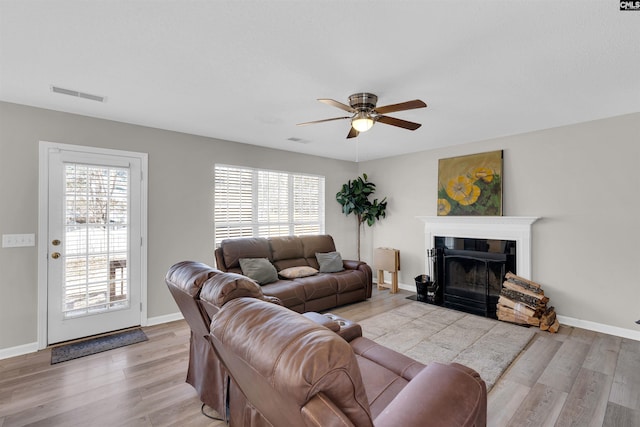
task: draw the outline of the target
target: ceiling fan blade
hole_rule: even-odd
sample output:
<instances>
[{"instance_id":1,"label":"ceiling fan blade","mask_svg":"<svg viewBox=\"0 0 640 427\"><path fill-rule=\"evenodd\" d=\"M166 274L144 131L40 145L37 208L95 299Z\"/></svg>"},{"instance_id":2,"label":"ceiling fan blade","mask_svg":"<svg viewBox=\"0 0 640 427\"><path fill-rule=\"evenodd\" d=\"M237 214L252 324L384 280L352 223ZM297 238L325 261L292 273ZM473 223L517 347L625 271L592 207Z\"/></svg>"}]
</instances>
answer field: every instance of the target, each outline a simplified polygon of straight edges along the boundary
<instances>
[{"instance_id":1,"label":"ceiling fan blade","mask_svg":"<svg viewBox=\"0 0 640 427\"><path fill-rule=\"evenodd\" d=\"M297 124L298 126L302 126L319 123L337 120L348 119L352 118L350 117L346 116L348 117L339 117L327 119L320 120L307 122Z\"/></svg>"},{"instance_id":2,"label":"ceiling fan blade","mask_svg":"<svg viewBox=\"0 0 640 427\"><path fill-rule=\"evenodd\" d=\"M358 131L352 127L351 127L349 132L346 138L348 139L356 137L359 135L359 131Z\"/></svg>"},{"instance_id":3,"label":"ceiling fan blade","mask_svg":"<svg viewBox=\"0 0 640 427\"><path fill-rule=\"evenodd\" d=\"M356 110L349 106L345 104L339 102L332 99L319 99L317 100L321 102L341 109L348 112L354 113L357 111Z\"/></svg>"},{"instance_id":4,"label":"ceiling fan blade","mask_svg":"<svg viewBox=\"0 0 640 427\"><path fill-rule=\"evenodd\" d=\"M375 108L374 111L380 114L384 114L392 112L402 111L407 110L427 107L426 103L420 100L414 100L401 103L384 106Z\"/></svg>"},{"instance_id":5,"label":"ceiling fan blade","mask_svg":"<svg viewBox=\"0 0 640 427\"><path fill-rule=\"evenodd\" d=\"M408 121L387 116L377 116L376 121L386 124L395 126L410 130L415 130L422 126L421 124Z\"/></svg>"}]
</instances>

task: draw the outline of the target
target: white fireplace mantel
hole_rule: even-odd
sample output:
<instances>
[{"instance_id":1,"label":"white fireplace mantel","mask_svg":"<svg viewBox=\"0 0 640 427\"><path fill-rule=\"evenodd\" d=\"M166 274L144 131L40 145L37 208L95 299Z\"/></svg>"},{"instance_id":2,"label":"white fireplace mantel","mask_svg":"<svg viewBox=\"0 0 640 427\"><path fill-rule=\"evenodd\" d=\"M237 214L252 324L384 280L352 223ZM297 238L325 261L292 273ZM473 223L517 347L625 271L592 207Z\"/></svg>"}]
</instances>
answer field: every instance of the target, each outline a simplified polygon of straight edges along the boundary
<instances>
[{"instance_id":1,"label":"white fireplace mantel","mask_svg":"<svg viewBox=\"0 0 640 427\"><path fill-rule=\"evenodd\" d=\"M427 249L434 248L434 237L455 237L506 240L516 241L516 271L519 276L532 280L531 273L531 225L540 218L538 217L502 216L420 216L416 218L425 222L425 245Z\"/></svg>"}]
</instances>

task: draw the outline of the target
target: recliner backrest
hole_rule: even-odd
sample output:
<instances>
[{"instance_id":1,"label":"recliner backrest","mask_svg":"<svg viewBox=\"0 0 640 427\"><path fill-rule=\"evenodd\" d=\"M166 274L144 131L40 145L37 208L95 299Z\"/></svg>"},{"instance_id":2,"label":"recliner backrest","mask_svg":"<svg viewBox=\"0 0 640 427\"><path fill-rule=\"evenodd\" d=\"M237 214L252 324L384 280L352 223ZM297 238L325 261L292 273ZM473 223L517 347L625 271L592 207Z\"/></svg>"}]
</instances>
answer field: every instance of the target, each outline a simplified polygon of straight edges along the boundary
<instances>
[{"instance_id":1,"label":"recliner backrest","mask_svg":"<svg viewBox=\"0 0 640 427\"><path fill-rule=\"evenodd\" d=\"M291 267L302 266L309 265L304 256L302 240L296 236L280 236L268 238L272 254L272 262L278 271Z\"/></svg>"},{"instance_id":2,"label":"recliner backrest","mask_svg":"<svg viewBox=\"0 0 640 427\"><path fill-rule=\"evenodd\" d=\"M225 239L220 243L220 247L215 250L217 266L220 270L243 274L238 261L242 258L266 258L272 260L271 248L267 239L258 237L247 238Z\"/></svg>"},{"instance_id":3,"label":"recliner backrest","mask_svg":"<svg viewBox=\"0 0 640 427\"><path fill-rule=\"evenodd\" d=\"M209 321L218 312L221 307L231 300L242 297L248 297L264 300L268 298L263 293L261 287L254 281L245 276L235 273L218 271L217 274L212 275L203 285L199 297L201 307L205 310L208 315ZM275 298L269 297L270 302L281 303Z\"/></svg>"},{"instance_id":4,"label":"recliner backrest","mask_svg":"<svg viewBox=\"0 0 640 427\"><path fill-rule=\"evenodd\" d=\"M304 256L310 266L319 270L319 266L315 254L318 253L324 253L336 251L335 243L331 235L307 235L303 236L300 236L304 250Z\"/></svg>"},{"instance_id":5,"label":"recliner backrest","mask_svg":"<svg viewBox=\"0 0 640 427\"><path fill-rule=\"evenodd\" d=\"M172 266L168 271L165 278L168 288L189 326L191 330L191 338L189 342L189 362L186 381L194 387L201 401L205 403L217 411L221 416L226 418L225 404L226 400L225 386L227 377L209 342L209 333L210 317L200 299L200 294L211 278L220 272L202 263L190 261L183 261Z\"/></svg>"},{"instance_id":6,"label":"recliner backrest","mask_svg":"<svg viewBox=\"0 0 640 427\"><path fill-rule=\"evenodd\" d=\"M353 425L361 427L373 426L366 394L355 355L349 344L332 331L286 308L255 299L239 298L227 303L213 318L211 330L211 341L220 359L235 383L257 412L254 416L262 417L274 425L314 425L308 421L317 418L327 421L327 417L333 417L333 421L348 419ZM327 404L337 412L333 415L327 413Z\"/></svg>"},{"instance_id":7,"label":"recliner backrest","mask_svg":"<svg viewBox=\"0 0 640 427\"><path fill-rule=\"evenodd\" d=\"M209 327L208 316L203 310L198 302L201 289L207 280L214 275L218 271L203 263L188 261L183 261L173 265L168 271L165 278L166 283L179 308L194 334L204 337L209 335Z\"/></svg>"}]
</instances>

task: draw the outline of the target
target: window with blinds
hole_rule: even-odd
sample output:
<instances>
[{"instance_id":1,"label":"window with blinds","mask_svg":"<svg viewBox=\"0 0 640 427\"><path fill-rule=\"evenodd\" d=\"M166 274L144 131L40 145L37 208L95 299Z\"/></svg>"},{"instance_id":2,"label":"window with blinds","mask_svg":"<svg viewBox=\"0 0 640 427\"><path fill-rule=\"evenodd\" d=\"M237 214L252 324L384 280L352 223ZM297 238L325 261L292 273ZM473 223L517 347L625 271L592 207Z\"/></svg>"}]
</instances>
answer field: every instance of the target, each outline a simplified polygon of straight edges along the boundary
<instances>
[{"instance_id":1,"label":"window with blinds","mask_svg":"<svg viewBox=\"0 0 640 427\"><path fill-rule=\"evenodd\" d=\"M264 237L286 235L319 234L324 233L324 177L319 176L224 165L215 165L214 219L216 247L223 239L241 237Z\"/></svg>"}]
</instances>

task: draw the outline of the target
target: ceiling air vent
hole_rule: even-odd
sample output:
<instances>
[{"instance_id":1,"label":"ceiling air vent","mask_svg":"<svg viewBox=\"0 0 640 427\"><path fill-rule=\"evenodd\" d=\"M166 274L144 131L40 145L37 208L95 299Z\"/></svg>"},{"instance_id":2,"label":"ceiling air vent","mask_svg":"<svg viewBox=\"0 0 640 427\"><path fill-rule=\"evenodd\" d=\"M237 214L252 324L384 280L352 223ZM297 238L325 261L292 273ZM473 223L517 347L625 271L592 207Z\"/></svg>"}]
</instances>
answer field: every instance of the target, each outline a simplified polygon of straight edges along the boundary
<instances>
[{"instance_id":1,"label":"ceiling air vent","mask_svg":"<svg viewBox=\"0 0 640 427\"><path fill-rule=\"evenodd\" d=\"M105 102L106 97L87 93L73 90L55 86L51 86L52 92L86 99L101 102Z\"/></svg>"},{"instance_id":2,"label":"ceiling air vent","mask_svg":"<svg viewBox=\"0 0 640 427\"><path fill-rule=\"evenodd\" d=\"M288 140L294 142L296 142L302 144L306 144L311 142L311 141L296 137L291 137L286 140Z\"/></svg>"}]
</instances>

